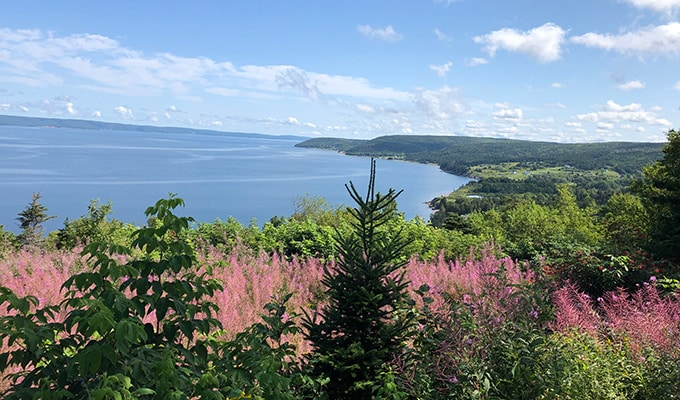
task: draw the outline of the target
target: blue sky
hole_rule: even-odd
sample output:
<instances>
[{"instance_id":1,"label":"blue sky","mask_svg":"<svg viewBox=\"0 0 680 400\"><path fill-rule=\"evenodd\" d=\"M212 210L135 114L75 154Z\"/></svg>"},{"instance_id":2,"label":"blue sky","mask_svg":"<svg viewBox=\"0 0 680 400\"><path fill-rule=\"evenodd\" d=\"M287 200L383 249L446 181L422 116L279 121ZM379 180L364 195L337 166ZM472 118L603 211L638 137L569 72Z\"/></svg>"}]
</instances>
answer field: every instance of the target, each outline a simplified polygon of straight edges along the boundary
<instances>
[{"instance_id":1,"label":"blue sky","mask_svg":"<svg viewBox=\"0 0 680 400\"><path fill-rule=\"evenodd\" d=\"M211 0L177 1L5 0L0 13L0 114L87 119L115 122L319 137L369 138L392 134L426 134L493 137L569 142L616 141L663 141L680 114L680 0L581 0L559 1L513 0L411 0L313 1Z\"/></svg>"}]
</instances>

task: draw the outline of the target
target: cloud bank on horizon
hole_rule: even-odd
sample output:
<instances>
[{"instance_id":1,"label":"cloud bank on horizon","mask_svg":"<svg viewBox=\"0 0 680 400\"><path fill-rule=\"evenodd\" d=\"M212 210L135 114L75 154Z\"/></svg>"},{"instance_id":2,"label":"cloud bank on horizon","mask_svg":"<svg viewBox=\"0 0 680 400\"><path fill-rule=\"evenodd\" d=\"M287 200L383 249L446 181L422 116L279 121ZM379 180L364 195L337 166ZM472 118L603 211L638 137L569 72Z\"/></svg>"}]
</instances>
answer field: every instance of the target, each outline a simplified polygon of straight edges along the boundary
<instances>
[{"instance_id":1,"label":"cloud bank on horizon","mask_svg":"<svg viewBox=\"0 0 680 400\"><path fill-rule=\"evenodd\" d=\"M264 6L255 2L195 2L191 5L156 1L95 4L81 0L66 3L38 0L27 5L5 4L0 19L0 114L89 119L106 121L261 133L364 138L395 134L425 134L495 137L566 142L617 141L663 141L680 114L680 43L679 0L631 0L552 2L469 0L432 0L425 2L354 1L336 4L296 1Z\"/></svg>"}]
</instances>

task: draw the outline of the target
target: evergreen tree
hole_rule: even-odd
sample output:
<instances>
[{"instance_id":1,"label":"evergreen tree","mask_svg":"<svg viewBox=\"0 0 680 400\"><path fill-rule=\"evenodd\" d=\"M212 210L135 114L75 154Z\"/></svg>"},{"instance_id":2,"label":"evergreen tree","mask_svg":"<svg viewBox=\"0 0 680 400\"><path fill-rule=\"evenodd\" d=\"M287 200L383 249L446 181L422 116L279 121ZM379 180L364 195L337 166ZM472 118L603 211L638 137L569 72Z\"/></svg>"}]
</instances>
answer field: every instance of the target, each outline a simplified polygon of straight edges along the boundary
<instances>
[{"instance_id":1,"label":"evergreen tree","mask_svg":"<svg viewBox=\"0 0 680 400\"><path fill-rule=\"evenodd\" d=\"M664 156L658 161L643 168L643 179L633 183L632 188L641 198L651 218L650 237L653 250L662 256L673 257L680 257L680 131L671 130L667 133L669 142L663 148Z\"/></svg>"},{"instance_id":2,"label":"evergreen tree","mask_svg":"<svg viewBox=\"0 0 680 400\"><path fill-rule=\"evenodd\" d=\"M396 211L395 203L398 194L392 189L384 196L375 192L375 161L372 160L367 196L361 197L351 181L346 188L358 207L348 210L352 217L352 233L342 235L336 230L336 245L339 257L333 270L326 269L322 282L327 289L328 305L320 311L319 315L306 315L302 322L314 350L309 360L314 378L328 381L326 390L329 399L370 399L373 393L381 384L380 376L385 376L387 366L402 349L409 333L413 318L409 312L409 301L406 291L407 284L398 259L403 259L402 254L407 243L401 231L390 232L386 227Z\"/></svg>"},{"instance_id":3,"label":"evergreen tree","mask_svg":"<svg viewBox=\"0 0 680 400\"><path fill-rule=\"evenodd\" d=\"M38 202L41 197L41 193L32 193L32 202L22 211L18 215L17 219L23 232L16 237L22 246L29 247L39 247L44 243L43 229L42 224L51 219L55 218L55 216L48 216L46 207Z\"/></svg>"}]
</instances>

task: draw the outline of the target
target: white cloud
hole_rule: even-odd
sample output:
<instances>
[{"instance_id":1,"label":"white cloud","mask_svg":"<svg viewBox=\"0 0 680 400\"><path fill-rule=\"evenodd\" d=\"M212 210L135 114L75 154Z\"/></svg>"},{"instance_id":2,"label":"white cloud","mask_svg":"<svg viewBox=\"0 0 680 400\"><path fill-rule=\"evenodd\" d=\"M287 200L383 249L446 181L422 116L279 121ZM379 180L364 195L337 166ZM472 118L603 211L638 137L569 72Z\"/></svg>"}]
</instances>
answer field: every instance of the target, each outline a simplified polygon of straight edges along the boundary
<instances>
[{"instance_id":1,"label":"white cloud","mask_svg":"<svg viewBox=\"0 0 680 400\"><path fill-rule=\"evenodd\" d=\"M356 28L361 34L369 38L382 40L389 42L395 42L399 41L403 39L403 35L396 32L394 28L390 25L384 28L374 28L369 25L361 25Z\"/></svg>"},{"instance_id":2,"label":"white cloud","mask_svg":"<svg viewBox=\"0 0 680 400\"><path fill-rule=\"evenodd\" d=\"M582 125L582 123L580 122L565 122L564 125L571 128L580 128Z\"/></svg>"},{"instance_id":3,"label":"white cloud","mask_svg":"<svg viewBox=\"0 0 680 400\"><path fill-rule=\"evenodd\" d=\"M675 91L676 90L679 90L680 92L680 81L677 81L674 86Z\"/></svg>"},{"instance_id":4,"label":"white cloud","mask_svg":"<svg viewBox=\"0 0 680 400\"><path fill-rule=\"evenodd\" d=\"M637 103L633 103L626 105L621 105L609 100L601 111L591 113L579 114L575 117L579 120L594 123L598 123L602 122L609 123L633 123L671 127L672 125L667 119L661 118L654 112L644 110L641 104Z\"/></svg>"},{"instance_id":5,"label":"white cloud","mask_svg":"<svg viewBox=\"0 0 680 400\"><path fill-rule=\"evenodd\" d=\"M442 120L447 120L461 115L465 113L467 109L465 105L460 99L459 90L446 86L436 90L421 90L413 94L413 100L417 107L430 117Z\"/></svg>"},{"instance_id":6,"label":"white cloud","mask_svg":"<svg viewBox=\"0 0 680 400\"><path fill-rule=\"evenodd\" d=\"M637 31L618 34L605 34L589 33L579 36L575 36L571 38L572 42L589 47L599 48L604 50L617 52L623 54L643 54L648 53L652 54L657 53L663 54L680 52L680 22L672 22L667 24L648 28Z\"/></svg>"},{"instance_id":7,"label":"white cloud","mask_svg":"<svg viewBox=\"0 0 680 400\"><path fill-rule=\"evenodd\" d=\"M102 114L101 115L101 111L94 110L96 111L92 111L90 115L91 115L91 117L97 118L101 118Z\"/></svg>"},{"instance_id":8,"label":"white cloud","mask_svg":"<svg viewBox=\"0 0 680 400\"><path fill-rule=\"evenodd\" d=\"M640 8L647 8L657 12L670 14L680 8L680 0L625 0L625 2L635 7Z\"/></svg>"},{"instance_id":9,"label":"white cloud","mask_svg":"<svg viewBox=\"0 0 680 400\"><path fill-rule=\"evenodd\" d=\"M446 77L451 68L453 64L452 62L448 62L442 65L430 65L429 68L436 72L439 77Z\"/></svg>"},{"instance_id":10,"label":"white cloud","mask_svg":"<svg viewBox=\"0 0 680 400\"><path fill-rule=\"evenodd\" d=\"M635 81L624 82L617 85L617 88L621 90L626 91L638 89L643 89L645 86L643 82L637 80L633 80Z\"/></svg>"},{"instance_id":11,"label":"white cloud","mask_svg":"<svg viewBox=\"0 0 680 400\"><path fill-rule=\"evenodd\" d=\"M114 111L123 119L132 119L133 117L133 113L132 109L122 106L118 106L114 108Z\"/></svg>"},{"instance_id":12,"label":"white cloud","mask_svg":"<svg viewBox=\"0 0 680 400\"><path fill-rule=\"evenodd\" d=\"M362 112L372 114L376 112L375 108L373 106L366 104L356 104L355 106L357 109L358 110Z\"/></svg>"},{"instance_id":13,"label":"white cloud","mask_svg":"<svg viewBox=\"0 0 680 400\"><path fill-rule=\"evenodd\" d=\"M78 114L78 112L76 111L72 102L68 102L65 107L68 114L74 116Z\"/></svg>"},{"instance_id":14,"label":"white cloud","mask_svg":"<svg viewBox=\"0 0 680 400\"><path fill-rule=\"evenodd\" d=\"M559 82L555 82L551 84L551 87L555 89L560 89L564 88L564 84L563 84Z\"/></svg>"},{"instance_id":15,"label":"white cloud","mask_svg":"<svg viewBox=\"0 0 680 400\"><path fill-rule=\"evenodd\" d=\"M493 119L510 120L517 121L521 119L523 115L522 109L516 108L502 108L502 109L492 113Z\"/></svg>"},{"instance_id":16,"label":"white cloud","mask_svg":"<svg viewBox=\"0 0 680 400\"><path fill-rule=\"evenodd\" d=\"M475 57L466 60L466 65L473 67L481 65L488 64L488 60L487 60L484 58L479 57Z\"/></svg>"},{"instance_id":17,"label":"white cloud","mask_svg":"<svg viewBox=\"0 0 680 400\"><path fill-rule=\"evenodd\" d=\"M524 32L514 29L506 28L492 32L488 34L475 37L474 42L485 45L484 49L492 58L498 50L522 53L534 58L542 63L546 63L560 60L562 51L561 47L565 37L566 31L556 24L551 23L547 23L539 27Z\"/></svg>"}]
</instances>

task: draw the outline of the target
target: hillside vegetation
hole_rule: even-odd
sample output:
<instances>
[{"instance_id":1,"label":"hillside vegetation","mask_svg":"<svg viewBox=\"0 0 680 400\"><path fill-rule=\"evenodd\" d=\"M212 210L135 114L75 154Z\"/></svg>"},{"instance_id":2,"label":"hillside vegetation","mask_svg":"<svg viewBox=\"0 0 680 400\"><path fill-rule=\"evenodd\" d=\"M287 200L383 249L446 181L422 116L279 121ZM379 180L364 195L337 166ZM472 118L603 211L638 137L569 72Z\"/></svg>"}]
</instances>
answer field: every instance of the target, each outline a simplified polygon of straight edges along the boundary
<instances>
[{"instance_id":1,"label":"hillside vegetation","mask_svg":"<svg viewBox=\"0 0 680 400\"><path fill-rule=\"evenodd\" d=\"M540 202L529 196L516 196L489 209L447 215L440 227L417 218L408 221L398 210L399 191L375 192L376 165L373 159L366 192L349 183L345 186L355 207L331 208L322 198L300 198L294 215L274 217L263 226L243 226L234 219L199 224L180 214L184 201L173 194L146 208L147 224L137 227L108 218L113 205L93 201L83 217L65 221L62 229L43 235L42 223L53 218L36 193L18 216L22 231L18 236L0 229L0 358L0 396L4 399L298 399L302 400L397 399L675 399L680 392L680 132L670 131L657 161L643 167L632 183L603 203L580 204L574 185L560 184ZM531 183L531 176L511 181ZM501 169L518 168L510 162Z\"/></svg>"},{"instance_id":2,"label":"hillside vegetation","mask_svg":"<svg viewBox=\"0 0 680 400\"><path fill-rule=\"evenodd\" d=\"M299 147L319 148L339 151L349 155L391 158L417 162L437 164L445 171L456 175L474 176L471 167L509 163L532 163L547 167L569 166L583 170L611 169L621 174L639 173L642 167L658 159L663 145L659 143L614 142L590 143L559 143L486 138L447 136L394 135L365 140L322 138L314 138L295 145Z\"/></svg>"},{"instance_id":3,"label":"hillside vegetation","mask_svg":"<svg viewBox=\"0 0 680 400\"><path fill-rule=\"evenodd\" d=\"M487 211L513 201L530 199L546 206L557 194L559 185L571 185L579 205L585 206L591 203L602 205L614 194L626 190L632 179L638 178L643 167L659 159L663 143L608 142L568 144L502 139L446 136L419 136L395 135L366 140L316 138L297 144L297 146L334 150L350 155L379 157L439 165L443 171L475 179L452 193L431 200L430 205L434 212L431 218L433 224L441 226L447 218L468 214L474 211Z\"/></svg>"}]
</instances>

